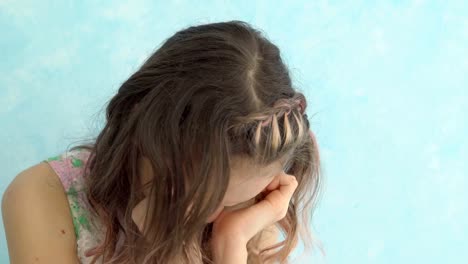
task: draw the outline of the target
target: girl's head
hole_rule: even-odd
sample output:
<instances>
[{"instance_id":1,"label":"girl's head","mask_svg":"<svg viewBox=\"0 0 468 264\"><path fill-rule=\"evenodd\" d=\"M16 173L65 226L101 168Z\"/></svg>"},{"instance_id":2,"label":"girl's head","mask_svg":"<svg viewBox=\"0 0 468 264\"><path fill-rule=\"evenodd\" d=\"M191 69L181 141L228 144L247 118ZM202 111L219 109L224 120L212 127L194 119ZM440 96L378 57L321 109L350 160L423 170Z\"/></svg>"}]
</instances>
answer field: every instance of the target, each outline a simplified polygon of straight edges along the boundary
<instances>
[{"instance_id":1,"label":"girl's head","mask_svg":"<svg viewBox=\"0 0 468 264\"><path fill-rule=\"evenodd\" d=\"M318 191L320 170L318 148L305 113L307 105L305 97L294 88L278 48L247 23L239 21L190 26L180 31L165 41L119 89L109 102L106 111L106 125L91 146L92 155L88 163L89 173L87 180L89 200L108 227L106 241L99 249L98 254L110 255L114 253L117 236L122 237L124 247L118 250L115 263L131 263L135 259L157 263L168 263L176 258L183 263L202 263L210 255L206 245L210 234L211 222L224 206L235 206L252 199L260 199L262 189L277 175L283 171L296 176L298 184L286 217L278 223L286 236L276 256L284 259L297 243L299 233L307 243L307 228ZM150 204L142 237L131 217L132 209L146 196ZM249 245L252 258L259 254L255 249L256 239L252 239Z\"/></svg>"}]
</instances>

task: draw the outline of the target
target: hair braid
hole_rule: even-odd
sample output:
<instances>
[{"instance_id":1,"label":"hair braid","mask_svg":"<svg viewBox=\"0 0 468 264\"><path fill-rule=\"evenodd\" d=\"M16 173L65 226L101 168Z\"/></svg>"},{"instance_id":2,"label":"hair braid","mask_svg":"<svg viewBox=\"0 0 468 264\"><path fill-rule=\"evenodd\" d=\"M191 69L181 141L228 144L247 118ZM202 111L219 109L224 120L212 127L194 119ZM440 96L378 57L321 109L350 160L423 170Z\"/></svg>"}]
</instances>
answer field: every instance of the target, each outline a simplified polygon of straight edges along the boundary
<instances>
[{"instance_id":1,"label":"hair braid","mask_svg":"<svg viewBox=\"0 0 468 264\"><path fill-rule=\"evenodd\" d=\"M291 125L289 116L292 112L292 116L298 125L297 137L302 137L304 134L304 124L307 131L309 128L309 121L306 113L305 112L307 105L305 98L301 93L297 93L293 98L283 98L276 101L272 107L265 112L253 114L249 117L250 121L249 123L253 122L257 123L255 133L255 143L257 146L260 144L262 127L271 127L271 144L273 152L281 146L281 136L279 124L279 118L283 117L284 144L287 144L293 140Z\"/></svg>"}]
</instances>

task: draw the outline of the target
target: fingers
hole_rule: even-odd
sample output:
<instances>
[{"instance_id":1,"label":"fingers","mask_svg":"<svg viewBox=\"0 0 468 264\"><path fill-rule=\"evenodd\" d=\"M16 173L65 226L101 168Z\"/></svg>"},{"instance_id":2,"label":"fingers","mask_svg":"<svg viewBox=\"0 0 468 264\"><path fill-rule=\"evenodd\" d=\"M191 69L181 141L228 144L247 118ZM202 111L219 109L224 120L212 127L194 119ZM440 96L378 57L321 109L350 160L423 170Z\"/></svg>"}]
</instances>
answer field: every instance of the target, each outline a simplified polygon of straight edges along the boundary
<instances>
[{"instance_id":1,"label":"fingers","mask_svg":"<svg viewBox=\"0 0 468 264\"><path fill-rule=\"evenodd\" d=\"M287 184L288 175L290 177L295 177L296 176L287 174L283 171L282 173L275 177L274 178L265 188L266 191L271 191L276 189L282 184L280 183Z\"/></svg>"},{"instance_id":2,"label":"fingers","mask_svg":"<svg viewBox=\"0 0 468 264\"><path fill-rule=\"evenodd\" d=\"M279 177L279 184L280 186L279 191L284 195L288 202L291 198L298 184L297 180L295 176L284 173Z\"/></svg>"},{"instance_id":3,"label":"fingers","mask_svg":"<svg viewBox=\"0 0 468 264\"><path fill-rule=\"evenodd\" d=\"M279 178L281 177L277 176L266 186L265 190L270 191L274 190L278 188L280 181L279 183Z\"/></svg>"},{"instance_id":4,"label":"fingers","mask_svg":"<svg viewBox=\"0 0 468 264\"><path fill-rule=\"evenodd\" d=\"M252 219L252 220L244 231L253 236L257 231L277 222L286 216L290 200L296 189L298 184L295 176L284 173L277 177L269 186L269 188L278 187L273 190L261 201L246 209L243 213L247 219Z\"/></svg>"},{"instance_id":5,"label":"fingers","mask_svg":"<svg viewBox=\"0 0 468 264\"><path fill-rule=\"evenodd\" d=\"M263 201L270 204L273 209L272 211L276 214L275 221L282 219L285 215L291 198L298 184L295 176L284 173L278 177L276 185L277 185L277 188L267 195Z\"/></svg>"}]
</instances>

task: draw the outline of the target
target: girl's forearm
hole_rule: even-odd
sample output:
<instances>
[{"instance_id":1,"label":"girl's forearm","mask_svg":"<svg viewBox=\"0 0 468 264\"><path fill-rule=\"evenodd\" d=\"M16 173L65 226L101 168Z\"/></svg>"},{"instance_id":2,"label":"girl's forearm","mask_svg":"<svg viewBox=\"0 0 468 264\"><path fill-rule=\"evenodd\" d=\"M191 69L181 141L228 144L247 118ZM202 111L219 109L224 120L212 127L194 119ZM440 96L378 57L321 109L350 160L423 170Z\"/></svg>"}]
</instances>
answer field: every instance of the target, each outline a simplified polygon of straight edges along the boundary
<instances>
[{"instance_id":1,"label":"girl's forearm","mask_svg":"<svg viewBox=\"0 0 468 264\"><path fill-rule=\"evenodd\" d=\"M215 264L246 264L247 262L248 254L246 244L238 241L225 239L227 240L217 241L213 249L214 256L213 254L214 260L213 258Z\"/></svg>"}]
</instances>

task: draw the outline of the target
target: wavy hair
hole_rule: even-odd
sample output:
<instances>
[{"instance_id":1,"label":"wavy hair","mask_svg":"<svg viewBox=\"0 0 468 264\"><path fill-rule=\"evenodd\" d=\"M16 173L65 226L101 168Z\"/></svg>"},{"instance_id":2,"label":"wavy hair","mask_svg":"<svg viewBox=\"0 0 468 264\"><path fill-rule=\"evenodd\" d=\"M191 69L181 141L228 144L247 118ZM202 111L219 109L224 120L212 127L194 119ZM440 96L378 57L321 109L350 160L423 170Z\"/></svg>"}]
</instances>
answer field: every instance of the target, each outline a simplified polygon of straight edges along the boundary
<instances>
[{"instance_id":1,"label":"wavy hair","mask_svg":"<svg viewBox=\"0 0 468 264\"><path fill-rule=\"evenodd\" d=\"M312 214L319 194L321 174L318 145L306 114L307 101L304 95L293 87L287 68L280 55L280 50L261 33L246 22L236 20L192 26L179 31L169 38L122 84L115 95L107 102L105 126L90 144L77 145L71 149L85 148L92 152L86 166L87 197L94 211L106 226L105 239L99 246L90 250L95 262L100 258L108 263L212 263L209 243L212 226L204 221L219 205L226 192L229 180L229 170L234 156L246 157L263 166L280 159L286 161L285 172L297 176L298 186L290 202L286 217L275 224L284 235L284 240L268 248L259 247L264 230L248 242L248 263L265 263L268 259L288 263L288 256L301 240L309 250L315 240L310 231ZM131 218L132 209L144 198L139 176L139 160L142 156L150 161L154 177L145 187L150 189L148 199L152 209L147 211L143 235ZM255 200L263 199L260 193Z\"/></svg>"}]
</instances>

